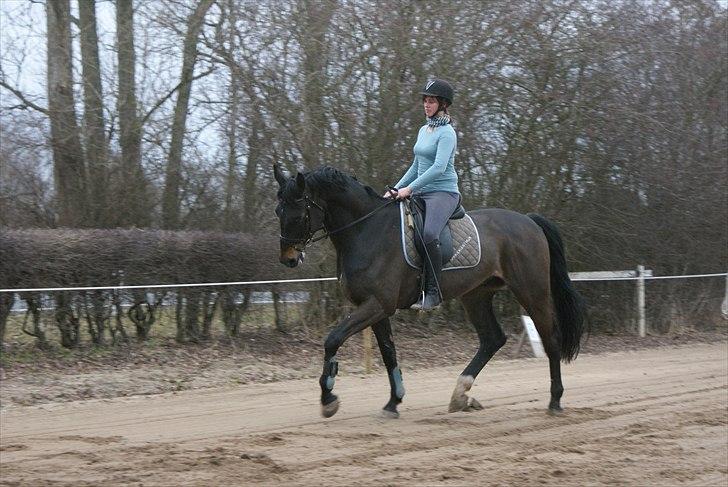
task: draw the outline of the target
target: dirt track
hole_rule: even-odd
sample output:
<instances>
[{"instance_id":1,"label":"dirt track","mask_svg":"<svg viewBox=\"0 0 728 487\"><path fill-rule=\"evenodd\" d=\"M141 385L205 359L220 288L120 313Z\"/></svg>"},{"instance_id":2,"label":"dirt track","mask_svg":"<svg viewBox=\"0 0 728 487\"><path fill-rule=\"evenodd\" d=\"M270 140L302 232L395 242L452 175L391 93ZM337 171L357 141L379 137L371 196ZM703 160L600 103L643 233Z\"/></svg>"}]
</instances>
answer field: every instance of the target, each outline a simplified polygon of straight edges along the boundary
<instances>
[{"instance_id":1,"label":"dirt track","mask_svg":"<svg viewBox=\"0 0 728 487\"><path fill-rule=\"evenodd\" d=\"M553 417L544 413L548 395L548 369L545 360L530 359L489 364L471 391L487 409L478 412L447 414L445 410L460 367L404 371L407 393L399 421L378 418L378 409L387 401L388 385L384 376L339 376L336 389L343 403L340 412L329 421L318 417L318 383L310 379L150 396L51 404L11 409L0 413L0 485L219 485L301 484L452 485L599 485L603 484L660 485L726 485L728 481L728 345L724 343L580 357L575 363L564 367L565 415Z\"/></svg>"}]
</instances>

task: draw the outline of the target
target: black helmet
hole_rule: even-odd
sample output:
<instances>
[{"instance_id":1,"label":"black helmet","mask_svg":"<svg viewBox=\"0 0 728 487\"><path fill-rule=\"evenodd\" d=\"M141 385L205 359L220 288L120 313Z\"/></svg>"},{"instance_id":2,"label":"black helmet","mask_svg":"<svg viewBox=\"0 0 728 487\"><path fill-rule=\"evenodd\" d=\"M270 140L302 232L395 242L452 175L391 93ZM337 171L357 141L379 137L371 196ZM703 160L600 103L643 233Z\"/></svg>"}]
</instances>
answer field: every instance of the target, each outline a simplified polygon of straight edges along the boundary
<instances>
[{"instance_id":1,"label":"black helmet","mask_svg":"<svg viewBox=\"0 0 728 487\"><path fill-rule=\"evenodd\" d=\"M448 104L452 104L454 95L454 87L448 82L441 79L432 79L427 82L421 94L422 95L440 97L446 100Z\"/></svg>"}]
</instances>

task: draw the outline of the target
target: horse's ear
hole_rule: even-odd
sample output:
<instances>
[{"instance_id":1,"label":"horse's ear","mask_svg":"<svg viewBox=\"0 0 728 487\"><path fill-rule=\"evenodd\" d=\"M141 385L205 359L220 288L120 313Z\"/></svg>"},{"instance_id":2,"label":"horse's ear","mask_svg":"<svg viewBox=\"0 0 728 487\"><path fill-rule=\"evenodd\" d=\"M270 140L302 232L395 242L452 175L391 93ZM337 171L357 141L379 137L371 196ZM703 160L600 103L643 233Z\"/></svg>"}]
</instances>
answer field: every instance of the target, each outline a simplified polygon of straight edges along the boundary
<instances>
[{"instance_id":1,"label":"horse's ear","mask_svg":"<svg viewBox=\"0 0 728 487\"><path fill-rule=\"evenodd\" d=\"M305 187L305 178L304 174L299 172L296 177L296 184L298 189L302 192L304 191Z\"/></svg>"},{"instance_id":2,"label":"horse's ear","mask_svg":"<svg viewBox=\"0 0 728 487\"><path fill-rule=\"evenodd\" d=\"M286 176L283 172L278 164L274 163L273 166L275 179L281 187L285 185L287 181L287 177Z\"/></svg>"}]
</instances>

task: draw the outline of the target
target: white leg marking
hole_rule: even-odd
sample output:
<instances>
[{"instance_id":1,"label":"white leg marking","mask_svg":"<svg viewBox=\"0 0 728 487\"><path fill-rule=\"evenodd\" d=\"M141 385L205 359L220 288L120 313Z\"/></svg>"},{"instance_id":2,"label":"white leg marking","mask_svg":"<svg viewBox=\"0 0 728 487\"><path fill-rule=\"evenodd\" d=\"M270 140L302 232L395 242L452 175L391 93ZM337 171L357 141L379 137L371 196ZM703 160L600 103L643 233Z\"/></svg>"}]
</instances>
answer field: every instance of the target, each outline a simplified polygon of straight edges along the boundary
<instances>
[{"instance_id":1,"label":"white leg marking","mask_svg":"<svg viewBox=\"0 0 728 487\"><path fill-rule=\"evenodd\" d=\"M475 380L473 376L467 375L468 376L461 375L458 379L453 395L457 395L459 396L470 390Z\"/></svg>"},{"instance_id":2,"label":"white leg marking","mask_svg":"<svg viewBox=\"0 0 728 487\"><path fill-rule=\"evenodd\" d=\"M469 406L468 397L465 393L470 390L474 382L474 377L469 375L462 375L458 377L457 383L452 395L449 407L449 411L452 412L467 410Z\"/></svg>"}]
</instances>

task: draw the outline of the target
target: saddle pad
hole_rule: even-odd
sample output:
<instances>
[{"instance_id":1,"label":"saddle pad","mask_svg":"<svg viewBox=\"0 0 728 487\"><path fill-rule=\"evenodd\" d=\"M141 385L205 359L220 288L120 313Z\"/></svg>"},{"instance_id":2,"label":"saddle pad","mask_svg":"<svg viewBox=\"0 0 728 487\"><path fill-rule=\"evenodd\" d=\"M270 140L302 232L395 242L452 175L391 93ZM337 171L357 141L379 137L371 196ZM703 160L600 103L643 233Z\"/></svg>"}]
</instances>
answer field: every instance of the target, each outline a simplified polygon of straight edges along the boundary
<instances>
[{"instance_id":1,"label":"saddle pad","mask_svg":"<svg viewBox=\"0 0 728 487\"><path fill-rule=\"evenodd\" d=\"M478 231L470 216L466 214L462 219L449 220L448 224L452 235L454 253L452 258L443 267L443 271L469 268L478 265L481 258L481 245ZM413 268L422 269L422 259L415 246L413 222L404 203L400 203L401 239L406 262Z\"/></svg>"}]
</instances>

